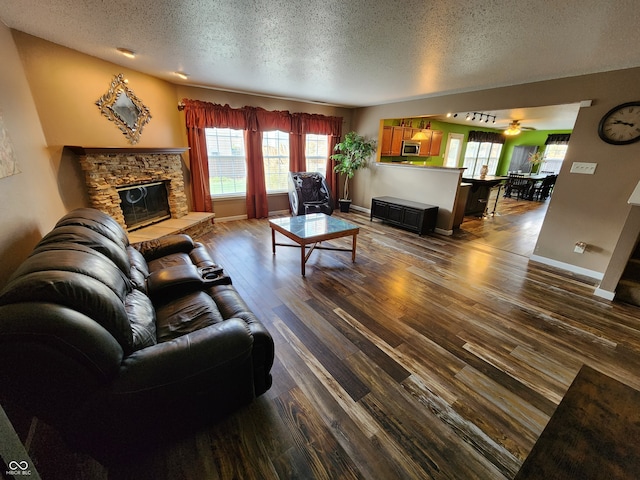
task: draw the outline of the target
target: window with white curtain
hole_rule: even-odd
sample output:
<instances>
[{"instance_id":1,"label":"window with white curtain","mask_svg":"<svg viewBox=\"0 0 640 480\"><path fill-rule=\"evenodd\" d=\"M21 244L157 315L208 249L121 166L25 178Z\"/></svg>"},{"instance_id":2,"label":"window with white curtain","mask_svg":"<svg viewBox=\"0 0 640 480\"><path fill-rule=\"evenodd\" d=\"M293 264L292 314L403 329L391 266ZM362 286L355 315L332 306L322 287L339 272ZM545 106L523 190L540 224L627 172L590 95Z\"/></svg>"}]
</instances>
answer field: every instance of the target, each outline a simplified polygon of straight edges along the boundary
<instances>
[{"instance_id":1,"label":"window with white curtain","mask_svg":"<svg viewBox=\"0 0 640 480\"><path fill-rule=\"evenodd\" d=\"M289 162L290 161L289 148L289 134L281 131L264 131L262 137L263 137L262 150L264 163L265 179L267 193L275 193L286 192L288 188Z\"/></svg>"},{"instance_id":2,"label":"window with white curtain","mask_svg":"<svg viewBox=\"0 0 640 480\"><path fill-rule=\"evenodd\" d=\"M466 148L463 166L466 168L465 175L478 176L483 165L488 165L488 175L495 175L497 170L498 163L503 145L499 143L483 142L469 141Z\"/></svg>"},{"instance_id":3,"label":"window with white curtain","mask_svg":"<svg viewBox=\"0 0 640 480\"><path fill-rule=\"evenodd\" d=\"M212 197L236 196L246 195L247 175L244 130L237 130L226 128L205 128L205 134L208 156L210 191Z\"/></svg>"},{"instance_id":4,"label":"window with white curtain","mask_svg":"<svg viewBox=\"0 0 640 480\"><path fill-rule=\"evenodd\" d=\"M328 135L306 134L305 141L306 170L310 172L318 172L325 176L326 169L326 165L328 157L329 139Z\"/></svg>"},{"instance_id":5,"label":"window with white curtain","mask_svg":"<svg viewBox=\"0 0 640 480\"><path fill-rule=\"evenodd\" d=\"M570 138L570 134L549 134L545 143L546 145L543 158L539 171L547 173L559 174L562 164L566 155Z\"/></svg>"}]
</instances>

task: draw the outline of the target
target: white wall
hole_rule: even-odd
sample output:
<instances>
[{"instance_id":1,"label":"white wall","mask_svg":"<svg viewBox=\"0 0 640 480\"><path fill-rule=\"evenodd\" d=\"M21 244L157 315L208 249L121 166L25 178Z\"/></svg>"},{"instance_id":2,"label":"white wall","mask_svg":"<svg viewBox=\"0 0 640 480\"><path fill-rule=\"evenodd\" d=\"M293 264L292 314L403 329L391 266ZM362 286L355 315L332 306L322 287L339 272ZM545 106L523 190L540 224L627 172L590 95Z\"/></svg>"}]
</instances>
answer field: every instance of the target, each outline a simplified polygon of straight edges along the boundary
<instances>
[{"instance_id":1,"label":"white wall","mask_svg":"<svg viewBox=\"0 0 640 480\"><path fill-rule=\"evenodd\" d=\"M378 163L371 163L367 169L358 171L358 175L369 178L366 184L369 188L370 197L390 196L427 204L439 206L436 228L439 233L452 234L453 212L460 183L462 170L456 168L424 167Z\"/></svg>"}]
</instances>

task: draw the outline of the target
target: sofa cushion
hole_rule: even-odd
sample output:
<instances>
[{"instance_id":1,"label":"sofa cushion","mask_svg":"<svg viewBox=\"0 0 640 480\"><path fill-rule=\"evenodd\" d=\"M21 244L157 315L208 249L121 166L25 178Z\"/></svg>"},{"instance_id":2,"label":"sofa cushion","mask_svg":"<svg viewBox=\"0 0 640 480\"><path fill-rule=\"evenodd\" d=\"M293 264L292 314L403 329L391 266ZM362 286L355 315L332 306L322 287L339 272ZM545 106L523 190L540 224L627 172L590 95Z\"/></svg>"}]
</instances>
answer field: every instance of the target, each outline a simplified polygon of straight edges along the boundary
<instances>
[{"instance_id":1,"label":"sofa cushion","mask_svg":"<svg viewBox=\"0 0 640 480\"><path fill-rule=\"evenodd\" d=\"M31 302L52 303L64 306L83 314L99 324L110 333L121 346L125 353L130 353L132 349L132 336L131 327L124 306L123 300L117 296L113 290L102 282L90 276L69 271L51 270L44 270L24 274L14 279L5 287L0 295L0 305L15 303Z\"/></svg>"},{"instance_id":2,"label":"sofa cushion","mask_svg":"<svg viewBox=\"0 0 640 480\"><path fill-rule=\"evenodd\" d=\"M133 341L133 350L137 350L143 348L156 344L156 321L155 310L149 298L142 292L138 290L133 290L125 300L125 307L131 326Z\"/></svg>"},{"instance_id":3,"label":"sofa cushion","mask_svg":"<svg viewBox=\"0 0 640 480\"><path fill-rule=\"evenodd\" d=\"M58 221L56 226L75 225L80 225L89 228L119 244L124 248L129 245L129 241L127 233L121 225L117 221L107 214L98 210L90 208L80 208L70 212Z\"/></svg>"},{"instance_id":4,"label":"sofa cushion","mask_svg":"<svg viewBox=\"0 0 640 480\"><path fill-rule=\"evenodd\" d=\"M50 232L39 242L38 247L49 245L53 243L64 242L74 243L86 246L103 254L118 266L119 269L127 275L129 274L130 266L126 252L122 245L85 226L73 225L56 227Z\"/></svg>"},{"instance_id":5,"label":"sofa cushion","mask_svg":"<svg viewBox=\"0 0 640 480\"><path fill-rule=\"evenodd\" d=\"M146 293L146 279L149 275L149 272L146 260L138 250L128 245L126 252L129 260L130 268L129 277L135 288Z\"/></svg>"},{"instance_id":6,"label":"sofa cushion","mask_svg":"<svg viewBox=\"0 0 640 480\"><path fill-rule=\"evenodd\" d=\"M188 253L194 248L194 243L191 237L185 234L171 234L151 240L136 243L134 245L143 255L148 262L177 252Z\"/></svg>"},{"instance_id":7,"label":"sofa cushion","mask_svg":"<svg viewBox=\"0 0 640 480\"><path fill-rule=\"evenodd\" d=\"M156 307L156 317L157 321L156 330L157 341L160 343L179 337L183 335L223 321L223 318L218 309L215 303L209 295L202 291L190 293Z\"/></svg>"},{"instance_id":8,"label":"sofa cushion","mask_svg":"<svg viewBox=\"0 0 640 480\"><path fill-rule=\"evenodd\" d=\"M148 263L149 273L167 268L188 265L194 265L187 253L174 253L149 261Z\"/></svg>"},{"instance_id":9,"label":"sofa cushion","mask_svg":"<svg viewBox=\"0 0 640 480\"><path fill-rule=\"evenodd\" d=\"M74 309L93 319L110 332L126 352L131 351L132 343L131 329L124 306L124 300L132 289L131 283L114 263L104 256L93 251L73 250L42 250L32 255L17 269L0 295L0 304L27 302L51 302ZM87 246L79 246L86 250Z\"/></svg>"}]
</instances>

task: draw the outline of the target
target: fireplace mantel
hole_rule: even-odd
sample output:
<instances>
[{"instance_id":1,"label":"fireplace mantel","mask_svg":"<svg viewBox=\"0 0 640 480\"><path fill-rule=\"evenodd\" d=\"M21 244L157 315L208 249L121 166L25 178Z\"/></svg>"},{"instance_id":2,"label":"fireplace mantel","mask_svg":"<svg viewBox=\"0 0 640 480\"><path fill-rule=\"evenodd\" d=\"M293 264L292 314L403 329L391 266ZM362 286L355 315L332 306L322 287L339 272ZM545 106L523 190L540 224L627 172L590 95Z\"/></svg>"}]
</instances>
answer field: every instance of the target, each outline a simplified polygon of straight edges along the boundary
<instances>
[{"instance_id":1,"label":"fireplace mantel","mask_svg":"<svg viewBox=\"0 0 640 480\"><path fill-rule=\"evenodd\" d=\"M93 147L71 146L65 146L77 155L88 155L111 154L182 154L190 148L188 147L150 148L136 147Z\"/></svg>"}]
</instances>

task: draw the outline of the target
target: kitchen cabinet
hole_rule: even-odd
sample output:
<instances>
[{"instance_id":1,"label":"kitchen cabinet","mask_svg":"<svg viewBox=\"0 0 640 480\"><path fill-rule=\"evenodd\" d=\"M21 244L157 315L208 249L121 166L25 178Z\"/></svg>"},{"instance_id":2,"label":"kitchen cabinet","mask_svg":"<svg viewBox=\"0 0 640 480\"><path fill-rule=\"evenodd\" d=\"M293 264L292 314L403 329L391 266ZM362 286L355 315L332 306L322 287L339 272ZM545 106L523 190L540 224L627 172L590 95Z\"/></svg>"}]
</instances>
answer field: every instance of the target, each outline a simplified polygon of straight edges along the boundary
<instances>
[{"instance_id":1,"label":"kitchen cabinet","mask_svg":"<svg viewBox=\"0 0 640 480\"><path fill-rule=\"evenodd\" d=\"M437 219L438 207L436 206L405 200L393 197L378 197L372 199L371 212L370 219L376 218L402 228L416 232L420 235L424 234L435 229Z\"/></svg>"},{"instance_id":2,"label":"kitchen cabinet","mask_svg":"<svg viewBox=\"0 0 640 480\"><path fill-rule=\"evenodd\" d=\"M423 157L440 156L440 149L442 141L443 132L441 131L427 129L421 131L430 138L420 141L420 152L419 156Z\"/></svg>"},{"instance_id":3,"label":"kitchen cabinet","mask_svg":"<svg viewBox=\"0 0 640 480\"><path fill-rule=\"evenodd\" d=\"M430 150L430 156L439 156L443 137L443 131L432 130L432 135L430 147L429 152Z\"/></svg>"},{"instance_id":4,"label":"kitchen cabinet","mask_svg":"<svg viewBox=\"0 0 640 480\"><path fill-rule=\"evenodd\" d=\"M380 143L381 147L381 156L400 156L404 132L405 127L391 126L384 126L383 131L382 138Z\"/></svg>"},{"instance_id":5,"label":"kitchen cabinet","mask_svg":"<svg viewBox=\"0 0 640 480\"><path fill-rule=\"evenodd\" d=\"M409 127L395 126L383 126L382 137L380 141L381 149L381 156L401 156L402 141L410 141L414 135L421 131L425 133L429 138L428 139L419 141L420 145L420 157L439 156L443 135L442 131Z\"/></svg>"}]
</instances>

